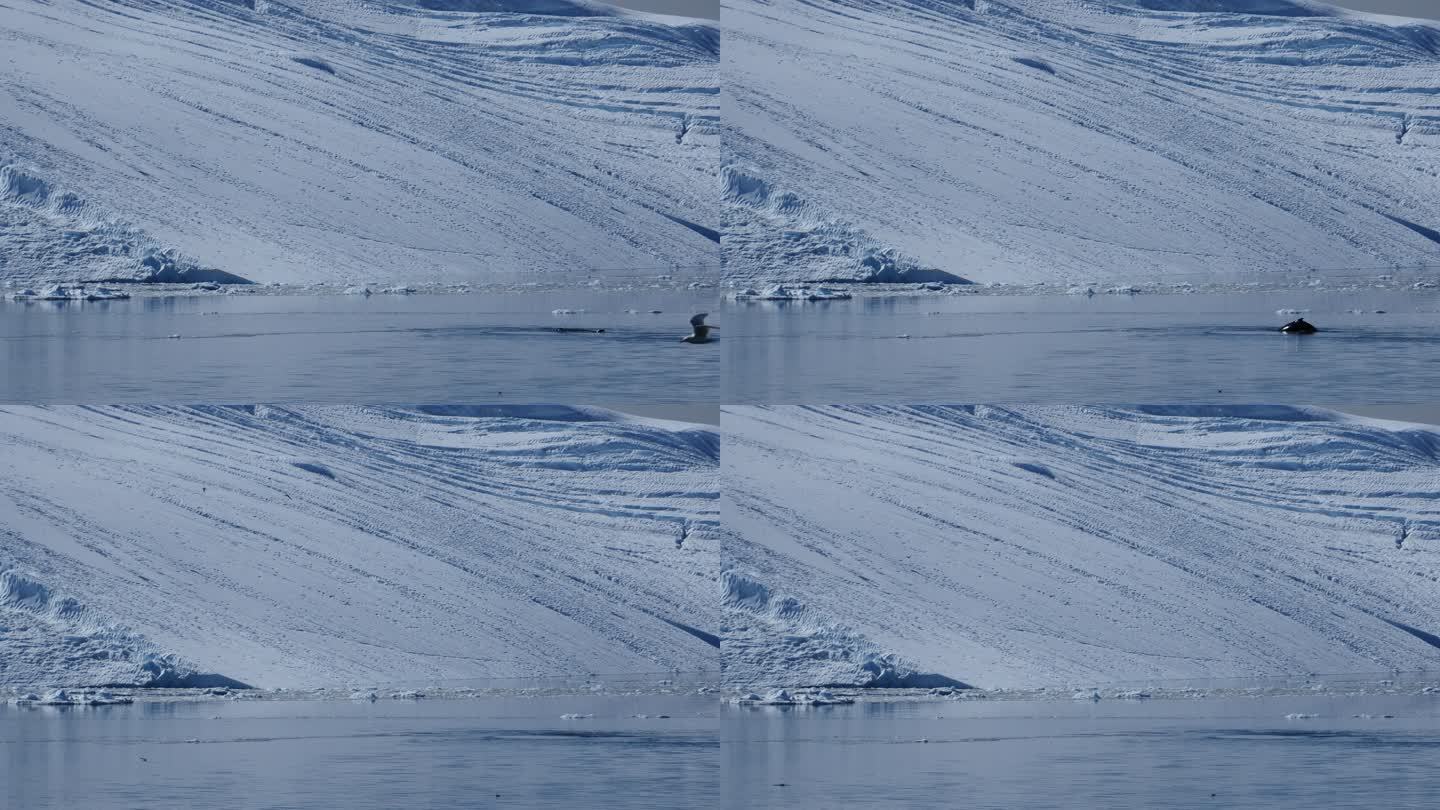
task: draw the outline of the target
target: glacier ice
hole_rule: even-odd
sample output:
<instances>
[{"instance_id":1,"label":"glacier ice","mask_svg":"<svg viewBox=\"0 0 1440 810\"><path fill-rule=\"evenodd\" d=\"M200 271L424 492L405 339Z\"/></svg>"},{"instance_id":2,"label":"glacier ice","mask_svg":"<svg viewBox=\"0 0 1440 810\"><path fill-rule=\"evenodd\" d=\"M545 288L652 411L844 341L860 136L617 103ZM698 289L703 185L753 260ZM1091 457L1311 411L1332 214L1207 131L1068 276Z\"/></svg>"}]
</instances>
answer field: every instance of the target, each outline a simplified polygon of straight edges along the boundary
<instances>
[{"instance_id":1,"label":"glacier ice","mask_svg":"<svg viewBox=\"0 0 1440 810\"><path fill-rule=\"evenodd\" d=\"M1440 647L1440 598L1432 586L1440 565L1440 429L1288 406L1103 406L1038 407L857 405L817 407L726 406L722 414L726 500L723 554L722 673L737 688L823 684L878 685L927 671L983 688L1072 684L1088 700L1092 683L1426 669Z\"/></svg>"},{"instance_id":2,"label":"glacier ice","mask_svg":"<svg viewBox=\"0 0 1440 810\"><path fill-rule=\"evenodd\" d=\"M717 216L711 190L718 162L718 28L713 23L626 12L605 4L548 0L360 4L339 0L229 2L225 0L117 0L101 3L24 1L0 15L8 62L0 87L0 279L22 285L102 281L343 282L357 277L407 283L588 278L679 266L715 273Z\"/></svg>"},{"instance_id":3,"label":"glacier ice","mask_svg":"<svg viewBox=\"0 0 1440 810\"><path fill-rule=\"evenodd\" d=\"M1299 0L888 0L726 0L723 17L724 141L721 180L724 274L736 287L827 280L969 280L983 283L1231 277L1313 270L1338 273L1433 263L1440 220L1440 23L1363 14Z\"/></svg>"},{"instance_id":4,"label":"glacier ice","mask_svg":"<svg viewBox=\"0 0 1440 810\"><path fill-rule=\"evenodd\" d=\"M0 407L0 537L0 686L44 688L116 685L290 688L603 673L714 672L717 652L708 637L718 623L711 593L716 563L718 437L714 430L590 408L539 406L400 408L254 406Z\"/></svg>"}]
</instances>

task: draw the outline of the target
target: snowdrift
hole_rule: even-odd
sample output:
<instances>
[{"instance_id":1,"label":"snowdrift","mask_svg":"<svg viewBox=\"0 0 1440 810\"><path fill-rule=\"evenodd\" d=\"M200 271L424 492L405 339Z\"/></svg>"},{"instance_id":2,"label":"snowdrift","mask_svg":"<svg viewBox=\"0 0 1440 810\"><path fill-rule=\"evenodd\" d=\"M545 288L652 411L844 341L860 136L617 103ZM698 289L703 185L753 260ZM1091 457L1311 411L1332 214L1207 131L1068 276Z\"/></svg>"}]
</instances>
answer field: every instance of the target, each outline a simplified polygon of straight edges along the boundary
<instances>
[{"instance_id":1,"label":"snowdrift","mask_svg":"<svg viewBox=\"0 0 1440 810\"><path fill-rule=\"evenodd\" d=\"M1440 207L1440 24L1354 13L1303 0L978 0L972 2L725 0L723 64L726 136L723 152L724 273L737 284L869 277L863 261L876 250L896 258L896 264L988 283L1284 273L1394 270L1397 265L1434 264Z\"/></svg>"},{"instance_id":2,"label":"snowdrift","mask_svg":"<svg viewBox=\"0 0 1440 810\"><path fill-rule=\"evenodd\" d=\"M366 4L321 0L239 3L222 0L118 0L104 3L20 1L0 16L10 66L0 81L0 164L51 189L51 202L0 195L0 279L30 284L108 279L297 282L361 278L411 282L525 280L542 273L578 280L680 265L715 269L716 243L685 223L713 230L718 224L711 184L718 161L718 33L716 26L624 12L602 4L555 0ZM150 256L167 256L166 266L146 265Z\"/></svg>"},{"instance_id":3,"label":"snowdrift","mask_svg":"<svg viewBox=\"0 0 1440 810\"><path fill-rule=\"evenodd\" d=\"M1281 407L1039 408L875 407L732 407L723 411L725 490L723 671L732 684L867 684L863 662L886 656L907 671L928 672L982 687L1433 668L1440 653L1440 429L1356 418L1321 410Z\"/></svg>"},{"instance_id":4,"label":"snowdrift","mask_svg":"<svg viewBox=\"0 0 1440 810\"><path fill-rule=\"evenodd\" d=\"M712 590L717 566L717 438L714 431L600 411L509 407L502 415L432 414L405 408L215 407L0 408L0 452L7 460L0 487L0 684L21 686L212 685L204 675L265 688L502 677L715 670L718 619Z\"/></svg>"}]
</instances>

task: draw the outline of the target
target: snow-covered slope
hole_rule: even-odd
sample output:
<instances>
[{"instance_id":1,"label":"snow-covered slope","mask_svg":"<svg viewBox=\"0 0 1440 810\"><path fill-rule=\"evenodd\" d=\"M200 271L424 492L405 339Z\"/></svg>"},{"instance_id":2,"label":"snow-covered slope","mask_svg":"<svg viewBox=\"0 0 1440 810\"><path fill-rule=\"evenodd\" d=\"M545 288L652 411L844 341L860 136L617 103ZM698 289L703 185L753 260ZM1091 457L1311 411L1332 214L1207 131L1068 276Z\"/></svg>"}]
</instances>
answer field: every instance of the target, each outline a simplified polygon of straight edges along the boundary
<instances>
[{"instance_id":1,"label":"snow-covered slope","mask_svg":"<svg viewBox=\"0 0 1440 810\"><path fill-rule=\"evenodd\" d=\"M987 687L1101 681L1434 668L1440 664L1440 429L1286 407L1168 408L728 407L723 414L725 514L722 668L736 685L869 682L884 655L894 673L928 672Z\"/></svg>"},{"instance_id":2,"label":"snow-covered slope","mask_svg":"<svg viewBox=\"0 0 1440 810\"><path fill-rule=\"evenodd\" d=\"M864 257L888 247L900 267L932 268L985 282L1154 277L1436 263L1440 231L1440 23L1359 14L1298 0L724 0L724 273L738 282L867 276Z\"/></svg>"},{"instance_id":3,"label":"snow-covered slope","mask_svg":"<svg viewBox=\"0 0 1440 810\"><path fill-rule=\"evenodd\" d=\"M0 683L54 686L145 682L199 671L265 687L464 678L715 669L717 615L713 586L718 563L718 437L714 431L590 410L543 407L476 409L283 408L259 407L4 407L0 416Z\"/></svg>"},{"instance_id":4,"label":"snow-covered slope","mask_svg":"<svg viewBox=\"0 0 1440 810\"><path fill-rule=\"evenodd\" d=\"M622 12L612 6L568 0L417 0L413 3L363 3L340 0L105 0L0 0L0 256L0 279L25 283L119 278L198 280L222 271L260 282L359 278L410 281L511 279L541 273L578 277L672 265L715 265L718 250L713 180L718 158L718 31L713 24Z\"/></svg>"}]
</instances>

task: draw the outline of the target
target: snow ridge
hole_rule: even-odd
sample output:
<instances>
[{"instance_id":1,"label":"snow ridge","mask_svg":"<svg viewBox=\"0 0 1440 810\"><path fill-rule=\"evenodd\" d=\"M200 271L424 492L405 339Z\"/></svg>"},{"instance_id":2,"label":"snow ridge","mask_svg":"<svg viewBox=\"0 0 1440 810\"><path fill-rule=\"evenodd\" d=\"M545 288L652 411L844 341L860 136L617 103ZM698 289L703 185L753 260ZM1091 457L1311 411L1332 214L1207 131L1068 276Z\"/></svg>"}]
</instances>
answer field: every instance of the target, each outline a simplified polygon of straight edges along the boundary
<instances>
[{"instance_id":1,"label":"snow ridge","mask_svg":"<svg viewBox=\"0 0 1440 810\"><path fill-rule=\"evenodd\" d=\"M1323 410L1277 406L1000 408L982 406L728 408L724 411L727 529L724 566L804 603L804 610L920 667L984 687L1433 668L1440 616L1440 433L1435 428L1351 417ZM738 664L755 680L810 679L815 665L793 654L786 635L747 640Z\"/></svg>"}]
</instances>

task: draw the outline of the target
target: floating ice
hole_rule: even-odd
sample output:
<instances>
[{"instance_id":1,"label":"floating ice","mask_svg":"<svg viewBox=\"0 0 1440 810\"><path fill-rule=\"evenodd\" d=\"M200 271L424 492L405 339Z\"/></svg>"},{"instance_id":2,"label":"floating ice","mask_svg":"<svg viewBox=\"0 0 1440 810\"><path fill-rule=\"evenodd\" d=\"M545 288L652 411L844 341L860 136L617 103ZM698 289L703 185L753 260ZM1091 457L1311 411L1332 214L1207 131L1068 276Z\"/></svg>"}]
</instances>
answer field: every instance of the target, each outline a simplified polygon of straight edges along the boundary
<instances>
[{"instance_id":1,"label":"floating ice","mask_svg":"<svg viewBox=\"0 0 1440 810\"><path fill-rule=\"evenodd\" d=\"M850 293L826 287L815 287L775 285L758 292L750 288L733 293L732 297L737 300L772 301L819 301L848 300L853 297Z\"/></svg>"}]
</instances>

